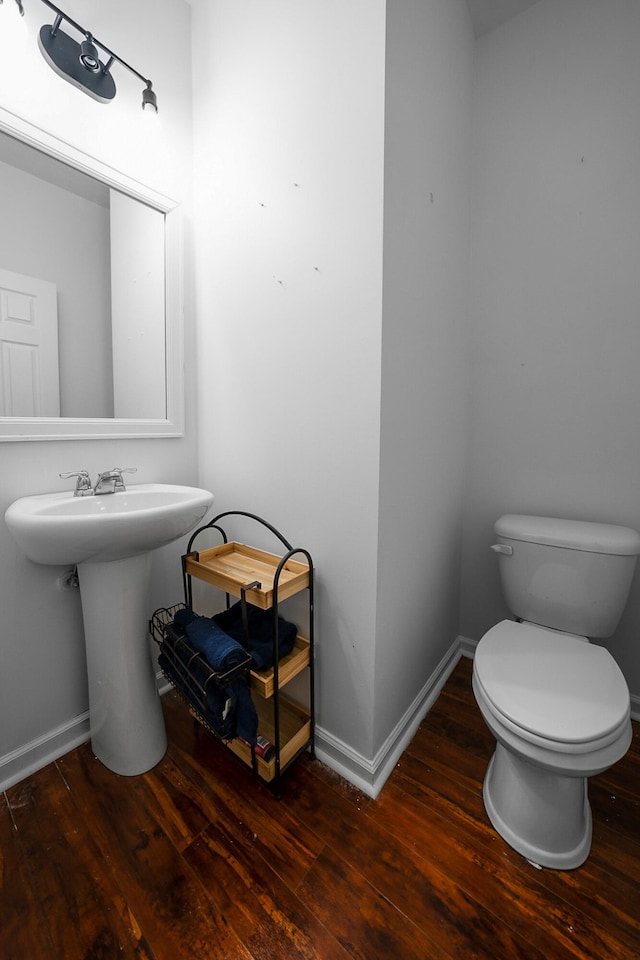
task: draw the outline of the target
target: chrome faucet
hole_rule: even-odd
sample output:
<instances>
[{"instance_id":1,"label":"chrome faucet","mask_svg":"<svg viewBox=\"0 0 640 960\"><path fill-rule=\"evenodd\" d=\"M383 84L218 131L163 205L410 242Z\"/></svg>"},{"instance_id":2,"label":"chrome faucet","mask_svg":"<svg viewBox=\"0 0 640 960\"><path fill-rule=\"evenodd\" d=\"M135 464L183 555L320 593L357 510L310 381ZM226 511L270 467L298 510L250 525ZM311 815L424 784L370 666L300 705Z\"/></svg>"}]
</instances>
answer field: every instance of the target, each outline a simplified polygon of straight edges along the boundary
<instances>
[{"instance_id":1,"label":"chrome faucet","mask_svg":"<svg viewBox=\"0 0 640 960\"><path fill-rule=\"evenodd\" d=\"M65 479L75 477L77 478L76 485L74 492L74 496L92 496L94 492L88 471L84 470L81 470L77 472L59 473L59 477Z\"/></svg>"},{"instance_id":2,"label":"chrome faucet","mask_svg":"<svg viewBox=\"0 0 640 960\"><path fill-rule=\"evenodd\" d=\"M137 472L137 468L121 468L115 467L110 470L100 473L92 492L96 495L112 494L118 492L124 492L126 489L122 476L123 473L133 473Z\"/></svg>"}]
</instances>

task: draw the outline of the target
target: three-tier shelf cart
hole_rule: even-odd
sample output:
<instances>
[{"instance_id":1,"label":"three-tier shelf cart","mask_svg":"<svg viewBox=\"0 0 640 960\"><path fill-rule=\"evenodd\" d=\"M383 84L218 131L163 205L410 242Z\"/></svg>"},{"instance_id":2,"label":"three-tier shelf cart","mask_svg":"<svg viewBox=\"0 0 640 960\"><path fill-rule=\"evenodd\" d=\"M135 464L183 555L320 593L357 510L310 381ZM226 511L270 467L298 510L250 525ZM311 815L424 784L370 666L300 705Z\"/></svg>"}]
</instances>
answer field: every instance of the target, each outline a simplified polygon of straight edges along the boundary
<instances>
[{"instance_id":1,"label":"three-tier shelf cart","mask_svg":"<svg viewBox=\"0 0 640 960\"><path fill-rule=\"evenodd\" d=\"M194 717L216 736L263 780L270 784L277 798L281 796L281 777L285 770L306 750L314 758L314 570L311 556L306 549L292 546L276 528L258 516L242 511L228 511L218 515L191 535L183 561L184 604L155 611L150 622L151 633L161 649L160 665L180 661L180 672L164 670L165 675L188 702ZM240 600L245 639L249 628L248 604L271 613L273 666L265 670L254 670L250 656L225 674L217 674L199 657L189 659L193 669L184 671L185 656L179 645L185 642L173 623L176 610L187 607L193 610L193 578L223 590L229 609L232 597ZM244 672L248 672L251 695L258 714L258 732L271 746L265 753L239 738L227 739L207 709L207 691L211 683L223 686ZM307 595L308 610L307 635L297 633L292 651L280 657L279 619L281 602L305 590ZM278 554L272 553L229 539L221 521L231 517L248 518L265 528L279 541ZM288 697L285 688L295 678L306 674L308 703L301 703L297 683L298 699ZM211 541L210 530L222 541L216 546L198 550L196 544Z\"/></svg>"}]
</instances>

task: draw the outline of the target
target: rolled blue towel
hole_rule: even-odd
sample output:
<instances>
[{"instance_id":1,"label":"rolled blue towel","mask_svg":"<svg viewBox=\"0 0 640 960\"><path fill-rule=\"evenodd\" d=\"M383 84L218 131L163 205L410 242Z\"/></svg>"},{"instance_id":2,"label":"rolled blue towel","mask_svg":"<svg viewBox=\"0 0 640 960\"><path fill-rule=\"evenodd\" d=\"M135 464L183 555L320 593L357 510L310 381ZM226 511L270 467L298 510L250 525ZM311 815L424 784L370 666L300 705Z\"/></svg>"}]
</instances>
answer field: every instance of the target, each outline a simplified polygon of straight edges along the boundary
<instances>
[{"instance_id":1,"label":"rolled blue towel","mask_svg":"<svg viewBox=\"0 0 640 960\"><path fill-rule=\"evenodd\" d=\"M183 628L192 647L203 656L213 670L219 673L224 673L246 660L246 651L236 640L226 634L214 621L209 618L197 616L191 609L187 609L177 611L174 618L176 623Z\"/></svg>"}]
</instances>

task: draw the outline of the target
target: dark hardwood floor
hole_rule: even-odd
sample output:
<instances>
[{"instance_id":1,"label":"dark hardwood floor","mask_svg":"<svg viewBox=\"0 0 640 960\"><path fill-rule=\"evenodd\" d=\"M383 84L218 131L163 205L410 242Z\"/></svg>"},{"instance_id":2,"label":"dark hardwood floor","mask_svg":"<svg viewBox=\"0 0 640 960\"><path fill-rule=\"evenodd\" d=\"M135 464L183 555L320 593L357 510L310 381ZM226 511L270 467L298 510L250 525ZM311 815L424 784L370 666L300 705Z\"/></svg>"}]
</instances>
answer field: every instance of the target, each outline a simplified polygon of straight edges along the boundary
<instances>
[{"instance_id":1,"label":"dark hardwood floor","mask_svg":"<svg viewBox=\"0 0 640 960\"><path fill-rule=\"evenodd\" d=\"M288 773L280 802L201 728L195 728L184 706L172 693L164 698L170 745L164 760L152 771L138 778L120 778L103 768L86 744L6 792L0 810L1 891L0 904L1 956L7 960L103 960L132 957L159 960L267 960L282 958L429 960L433 958L594 958L639 958L640 949L640 731L636 723L631 751L616 767L590 782L594 835L591 857L581 869L568 872L535 869L506 845L490 828L483 807L480 787L493 745L470 692L471 661L462 659L377 800L369 800L318 762L302 759Z\"/></svg>"}]
</instances>

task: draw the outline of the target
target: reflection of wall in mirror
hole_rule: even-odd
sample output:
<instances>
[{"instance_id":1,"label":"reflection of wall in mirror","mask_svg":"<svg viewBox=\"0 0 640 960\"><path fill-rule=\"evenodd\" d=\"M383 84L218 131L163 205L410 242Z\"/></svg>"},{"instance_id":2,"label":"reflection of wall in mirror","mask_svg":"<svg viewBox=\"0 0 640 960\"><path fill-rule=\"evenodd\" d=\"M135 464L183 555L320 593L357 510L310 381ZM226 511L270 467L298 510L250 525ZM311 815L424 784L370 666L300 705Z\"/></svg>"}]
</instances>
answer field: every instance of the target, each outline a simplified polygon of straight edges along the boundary
<instances>
[{"instance_id":1,"label":"reflection of wall in mirror","mask_svg":"<svg viewBox=\"0 0 640 960\"><path fill-rule=\"evenodd\" d=\"M115 418L161 419L166 416L165 349L165 304L164 267L165 219L162 213L112 189L110 195L111 227L111 281L114 414Z\"/></svg>"},{"instance_id":2,"label":"reflection of wall in mirror","mask_svg":"<svg viewBox=\"0 0 640 960\"><path fill-rule=\"evenodd\" d=\"M54 282L58 287L60 410L63 417L113 417L113 391L111 371L109 212L107 208L24 172L6 163L0 163L0 264L3 268Z\"/></svg>"}]
</instances>

